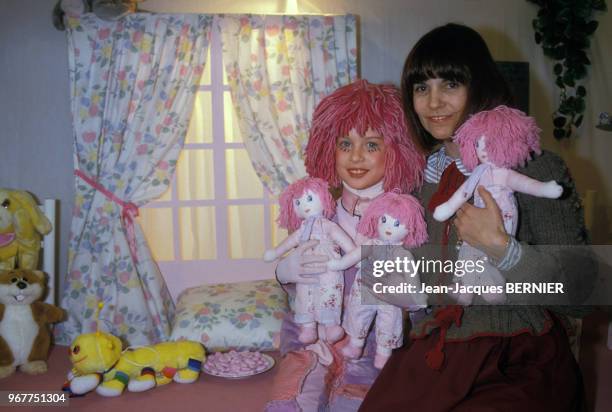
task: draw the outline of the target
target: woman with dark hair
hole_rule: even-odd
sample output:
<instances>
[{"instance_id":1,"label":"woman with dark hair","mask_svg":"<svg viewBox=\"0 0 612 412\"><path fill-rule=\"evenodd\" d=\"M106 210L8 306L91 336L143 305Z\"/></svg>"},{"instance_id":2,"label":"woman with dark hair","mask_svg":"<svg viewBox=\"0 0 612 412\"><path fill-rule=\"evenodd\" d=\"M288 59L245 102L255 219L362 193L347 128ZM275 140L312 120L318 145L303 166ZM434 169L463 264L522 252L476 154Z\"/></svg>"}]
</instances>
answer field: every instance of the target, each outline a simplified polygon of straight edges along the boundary
<instances>
[{"instance_id":1,"label":"woman with dark hair","mask_svg":"<svg viewBox=\"0 0 612 412\"><path fill-rule=\"evenodd\" d=\"M427 246L412 251L416 259L456 259L457 246L462 240L479 247L509 282L563 282L566 304L578 305L588 296L596 273L594 262L586 247L587 240L581 204L566 166L559 156L545 151L518 171L540 181L555 180L564 186L566 194L559 200L542 199L516 193L521 217L516 237L506 234L498 205L484 188L477 189L485 202L484 209L466 203L448 222L437 222L431 217L435 207L448 199L465 179L468 172L461 162L457 145L452 140L454 133L470 115L502 104L512 105L511 94L481 36L470 27L449 23L431 31L420 39L407 57L402 76L402 97L408 124L418 145L429 154L425 174L425 182L419 194L425 208L430 242ZM471 306L434 306L432 311L413 323L408 345L394 352L366 397L360 410L367 411L409 410L422 411L490 411L494 410L549 411L576 411L583 406L583 390L580 372L571 352L565 330L568 314L578 316L587 312L575 306L549 306L555 302L540 297L541 306L534 306L533 296L508 294L506 306L486 306L477 297ZM421 281L433 282L439 275L421 274ZM379 296L394 304L403 304L397 297Z\"/></svg>"}]
</instances>

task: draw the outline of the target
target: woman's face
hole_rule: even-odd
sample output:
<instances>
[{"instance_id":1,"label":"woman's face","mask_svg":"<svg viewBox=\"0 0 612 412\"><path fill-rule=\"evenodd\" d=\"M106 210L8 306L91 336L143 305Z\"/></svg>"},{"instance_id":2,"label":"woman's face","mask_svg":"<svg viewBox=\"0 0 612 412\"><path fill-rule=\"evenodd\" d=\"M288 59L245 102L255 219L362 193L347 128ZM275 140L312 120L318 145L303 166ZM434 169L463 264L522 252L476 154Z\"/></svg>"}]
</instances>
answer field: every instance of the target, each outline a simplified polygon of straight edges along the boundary
<instances>
[{"instance_id":1,"label":"woman's face","mask_svg":"<svg viewBox=\"0 0 612 412\"><path fill-rule=\"evenodd\" d=\"M413 103L415 111L422 125L435 139L443 141L450 139L464 118L464 114L467 106L468 94L468 90L466 86L460 83L439 78L434 78L413 85Z\"/></svg>"},{"instance_id":2,"label":"woman's face","mask_svg":"<svg viewBox=\"0 0 612 412\"><path fill-rule=\"evenodd\" d=\"M359 190L369 188L382 180L385 172L385 158L386 146L383 137L378 133L369 128L362 137L353 129L345 136L339 137L336 142L335 157L335 162L336 172L342 181L349 185L351 188Z\"/></svg>"}]
</instances>

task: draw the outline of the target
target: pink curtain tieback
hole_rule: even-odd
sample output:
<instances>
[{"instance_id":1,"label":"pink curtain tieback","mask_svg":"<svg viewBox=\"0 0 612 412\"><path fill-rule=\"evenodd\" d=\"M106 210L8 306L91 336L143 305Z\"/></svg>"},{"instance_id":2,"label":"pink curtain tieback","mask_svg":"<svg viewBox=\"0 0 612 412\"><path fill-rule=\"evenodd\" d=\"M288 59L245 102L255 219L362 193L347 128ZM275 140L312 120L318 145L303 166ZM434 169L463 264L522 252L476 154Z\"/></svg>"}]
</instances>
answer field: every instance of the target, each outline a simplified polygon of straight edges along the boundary
<instances>
[{"instance_id":1,"label":"pink curtain tieback","mask_svg":"<svg viewBox=\"0 0 612 412\"><path fill-rule=\"evenodd\" d=\"M129 247L133 259L136 263L138 261L136 245L136 240L134 226L134 218L139 215L139 209L133 202L126 202L119 198L113 193L108 190L99 183L95 181L77 168L73 173L91 186L91 187L100 192L106 197L117 204L122 208L121 217L122 223L125 229Z\"/></svg>"}]
</instances>

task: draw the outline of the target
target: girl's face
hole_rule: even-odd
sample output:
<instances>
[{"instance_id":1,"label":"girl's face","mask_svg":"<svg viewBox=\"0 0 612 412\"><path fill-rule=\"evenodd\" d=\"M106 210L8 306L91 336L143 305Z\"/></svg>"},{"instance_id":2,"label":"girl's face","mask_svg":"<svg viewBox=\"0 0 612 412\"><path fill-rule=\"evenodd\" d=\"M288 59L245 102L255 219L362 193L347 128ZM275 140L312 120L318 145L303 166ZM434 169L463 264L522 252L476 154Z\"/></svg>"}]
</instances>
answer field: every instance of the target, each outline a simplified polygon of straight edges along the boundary
<instances>
[{"instance_id":1,"label":"girl's face","mask_svg":"<svg viewBox=\"0 0 612 412\"><path fill-rule=\"evenodd\" d=\"M335 159L336 172L342 181L349 185L352 189L366 189L378 183L383 179L385 172L385 157L386 147L383 137L378 133L369 128L362 137L353 129L345 136L339 137L336 142Z\"/></svg>"},{"instance_id":2,"label":"girl's face","mask_svg":"<svg viewBox=\"0 0 612 412\"><path fill-rule=\"evenodd\" d=\"M415 111L422 125L435 139L443 141L451 139L454 133L464 118L464 114L467 106L468 96L468 88L464 85L460 83L439 78L434 78L413 85L413 103Z\"/></svg>"},{"instance_id":3,"label":"girl's face","mask_svg":"<svg viewBox=\"0 0 612 412\"><path fill-rule=\"evenodd\" d=\"M318 216L323 214L323 207L320 199L315 193L310 190L306 190L301 197L294 199L294 204L296 213L298 217L302 219L306 219L312 216Z\"/></svg>"},{"instance_id":4,"label":"girl's face","mask_svg":"<svg viewBox=\"0 0 612 412\"><path fill-rule=\"evenodd\" d=\"M408 235L408 231L405 225L398 220L387 214L385 214L379 218L378 229L378 235L380 240L391 242L401 242Z\"/></svg>"}]
</instances>

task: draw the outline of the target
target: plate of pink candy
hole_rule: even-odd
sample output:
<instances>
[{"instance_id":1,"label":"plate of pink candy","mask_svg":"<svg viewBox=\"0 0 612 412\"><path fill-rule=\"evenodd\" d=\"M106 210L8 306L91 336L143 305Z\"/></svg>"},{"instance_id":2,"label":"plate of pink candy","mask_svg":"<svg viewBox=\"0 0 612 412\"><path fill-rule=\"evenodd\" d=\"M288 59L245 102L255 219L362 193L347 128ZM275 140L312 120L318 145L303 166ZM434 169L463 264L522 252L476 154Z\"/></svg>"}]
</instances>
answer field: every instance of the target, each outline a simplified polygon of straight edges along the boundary
<instances>
[{"instance_id":1,"label":"plate of pink candy","mask_svg":"<svg viewBox=\"0 0 612 412\"><path fill-rule=\"evenodd\" d=\"M268 355L257 352L244 351L240 352L232 350L225 353L217 352L207 357L207 360L202 369L206 373L215 376L230 378L241 378L251 376L265 372L272 368L275 362L273 358Z\"/></svg>"}]
</instances>

